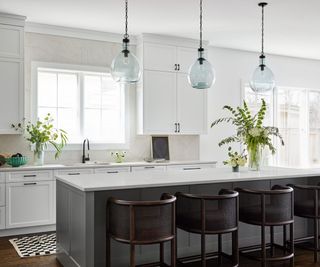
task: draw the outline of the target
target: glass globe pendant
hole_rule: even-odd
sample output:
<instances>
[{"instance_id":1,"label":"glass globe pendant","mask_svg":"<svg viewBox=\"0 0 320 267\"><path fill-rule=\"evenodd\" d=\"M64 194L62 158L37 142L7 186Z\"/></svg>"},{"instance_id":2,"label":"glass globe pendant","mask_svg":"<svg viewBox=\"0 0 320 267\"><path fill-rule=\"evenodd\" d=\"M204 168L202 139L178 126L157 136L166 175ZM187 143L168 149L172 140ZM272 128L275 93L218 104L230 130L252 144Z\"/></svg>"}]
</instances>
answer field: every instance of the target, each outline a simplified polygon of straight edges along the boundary
<instances>
[{"instance_id":1,"label":"glass globe pendant","mask_svg":"<svg viewBox=\"0 0 320 267\"><path fill-rule=\"evenodd\" d=\"M250 82L250 86L253 91L257 93L267 92L268 91L273 90L275 86L275 82L274 75L270 68L269 68L265 65L264 44L264 7L268 4L264 2L258 4L262 9L262 45L261 54L259 58L260 59L260 63L258 67L255 70L253 74L252 78Z\"/></svg>"},{"instance_id":2,"label":"glass globe pendant","mask_svg":"<svg viewBox=\"0 0 320 267\"><path fill-rule=\"evenodd\" d=\"M123 42L123 48L121 52L113 59L111 66L111 74L113 78L116 82L125 83L134 83L138 82L141 76L141 72L138 60L134 54L130 52L129 47L128 49L129 44L128 25L128 0L126 0L125 3L126 10L125 13L126 14L125 21L125 32Z\"/></svg>"},{"instance_id":3,"label":"glass globe pendant","mask_svg":"<svg viewBox=\"0 0 320 267\"><path fill-rule=\"evenodd\" d=\"M196 89L205 89L210 88L213 84L215 80L215 73L210 62L205 59L204 56L204 50L202 46L202 15L203 11L202 4L202 0L200 0L200 46L198 50L198 57L194 64L190 66L188 74L188 80L191 86Z\"/></svg>"}]
</instances>

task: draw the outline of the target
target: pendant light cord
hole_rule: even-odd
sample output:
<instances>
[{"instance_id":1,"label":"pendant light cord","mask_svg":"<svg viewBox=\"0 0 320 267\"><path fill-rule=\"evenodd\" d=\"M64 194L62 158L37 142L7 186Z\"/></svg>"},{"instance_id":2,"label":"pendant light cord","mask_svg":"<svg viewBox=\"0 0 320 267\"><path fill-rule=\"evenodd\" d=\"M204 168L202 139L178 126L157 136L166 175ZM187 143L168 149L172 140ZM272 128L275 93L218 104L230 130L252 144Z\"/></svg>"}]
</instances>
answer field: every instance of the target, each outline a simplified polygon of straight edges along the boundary
<instances>
[{"instance_id":1,"label":"pendant light cord","mask_svg":"<svg viewBox=\"0 0 320 267\"><path fill-rule=\"evenodd\" d=\"M202 49L202 35L203 27L202 20L203 14L202 16L203 10L203 2L204 1L200 0L200 49Z\"/></svg>"},{"instance_id":2,"label":"pendant light cord","mask_svg":"<svg viewBox=\"0 0 320 267\"><path fill-rule=\"evenodd\" d=\"M262 38L261 42L262 40L261 47L261 54L264 55L264 6L266 5L262 4L261 7L262 5L262 19L261 28Z\"/></svg>"},{"instance_id":3,"label":"pendant light cord","mask_svg":"<svg viewBox=\"0 0 320 267\"><path fill-rule=\"evenodd\" d=\"M125 0L125 33L124 38L127 39L129 38L128 31L128 0Z\"/></svg>"}]
</instances>

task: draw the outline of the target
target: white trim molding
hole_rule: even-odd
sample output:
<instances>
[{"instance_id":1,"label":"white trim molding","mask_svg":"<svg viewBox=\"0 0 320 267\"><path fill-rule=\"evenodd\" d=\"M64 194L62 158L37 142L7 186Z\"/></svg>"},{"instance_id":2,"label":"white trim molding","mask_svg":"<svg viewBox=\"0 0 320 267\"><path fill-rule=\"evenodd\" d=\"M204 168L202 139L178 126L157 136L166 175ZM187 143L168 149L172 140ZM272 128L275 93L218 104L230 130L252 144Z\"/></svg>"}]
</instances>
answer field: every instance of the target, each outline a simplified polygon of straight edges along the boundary
<instances>
[{"instance_id":1,"label":"white trim molding","mask_svg":"<svg viewBox=\"0 0 320 267\"><path fill-rule=\"evenodd\" d=\"M122 43L123 35L121 34L98 31L85 29L68 27L52 25L38 23L30 22L26 22L25 28L25 32L51 35L76 38L92 40L99 41L104 41L118 43ZM134 36L130 36L130 44L136 44L136 39Z\"/></svg>"}]
</instances>

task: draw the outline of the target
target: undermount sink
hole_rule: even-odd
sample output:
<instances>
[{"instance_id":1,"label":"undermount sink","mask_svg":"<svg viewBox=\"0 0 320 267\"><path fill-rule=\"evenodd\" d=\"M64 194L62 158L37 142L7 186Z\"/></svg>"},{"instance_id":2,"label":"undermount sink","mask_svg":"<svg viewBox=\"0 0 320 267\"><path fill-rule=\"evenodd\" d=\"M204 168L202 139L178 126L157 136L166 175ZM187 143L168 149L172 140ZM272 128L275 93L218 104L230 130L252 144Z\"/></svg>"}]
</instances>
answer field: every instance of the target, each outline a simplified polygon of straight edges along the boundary
<instances>
[{"instance_id":1,"label":"undermount sink","mask_svg":"<svg viewBox=\"0 0 320 267\"><path fill-rule=\"evenodd\" d=\"M90 162L82 163L74 163L64 165L66 166L86 166L86 165L90 166L95 165L110 165L110 162L93 161L92 161L88 161Z\"/></svg>"}]
</instances>

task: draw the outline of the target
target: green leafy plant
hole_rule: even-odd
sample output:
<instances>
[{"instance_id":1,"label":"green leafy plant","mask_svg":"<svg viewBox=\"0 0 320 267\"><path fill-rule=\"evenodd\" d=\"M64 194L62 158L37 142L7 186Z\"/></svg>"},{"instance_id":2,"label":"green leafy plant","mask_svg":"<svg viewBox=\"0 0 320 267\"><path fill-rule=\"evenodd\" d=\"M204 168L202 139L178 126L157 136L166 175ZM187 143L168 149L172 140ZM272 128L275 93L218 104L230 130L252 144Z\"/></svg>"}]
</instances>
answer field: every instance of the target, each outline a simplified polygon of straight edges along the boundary
<instances>
[{"instance_id":1,"label":"green leafy plant","mask_svg":"<svg viewBox=\"0 0 320 267\"><path fill-rule=\"evenodd\" d=\"M122 163L124 160L126 153L125 151L114 151L116 152L111 152L111 156L113 156L115 161L118 163Z\"/></svg>"},{"instance_id":2,"label":"green leafy plant","mask_svg":"<svg viewBox=\"0 0 320 267\"><path fill-rule=\"evenodd\" d=\"M224 106L223 108L231 113L230 116L221 118L214 121L211 125L211 128L219 124L224 122L233 124L236 128L236 134L230 136L223 139L219 142L219 146L220 146L234 142L242 143L246 145L248 150L256 148L257 146L268 147L273 155L276 150L272 142L272 137L274 136L280 139L281 144L284 145L283 139L279 132L279 130L277 127L267 126L263 126L263 123L267 109L265 100L262 98L262 103L260 108L258 112L253 116L247 104L244 100L243 103L243 107L239 107L233 108L229 106Z\"/></svg>"},{"instance_id":3,"label":"green leafy plant","mask_svg":"<svg viewBox=\"0 0 320 267\"><path fill-rule=\"evenodd\" d=\"M246 157L244 149L240 155L237 151L233 152L231 147L228 148L228 153L229 159L223 162L225 166L226 165L229 165L233 167L242 166L244 166L246 164L247 160L247 155Z\"/></svg>"},{"instance_id":4,"label":"green leafy plant","mask_svg":"<svg viewBox=\"0 0 320 267\"><path fill-rule=\"evenodd\" d=\"M23 123L19 123L16 125L12 124L12 128L16 129L18 131L27 132L26 140L35 146L35 152L38 152L44 149L42 148L47 148L48 144L51 144L56 150L55 156L56 160L60 155L62 151L68 140L66 131L59 129L54 128L53 121L54 121L49 112L46 117L42 120L38 120L34 123L28 122L23 125Z\"/></svg>"}]
</instances>

